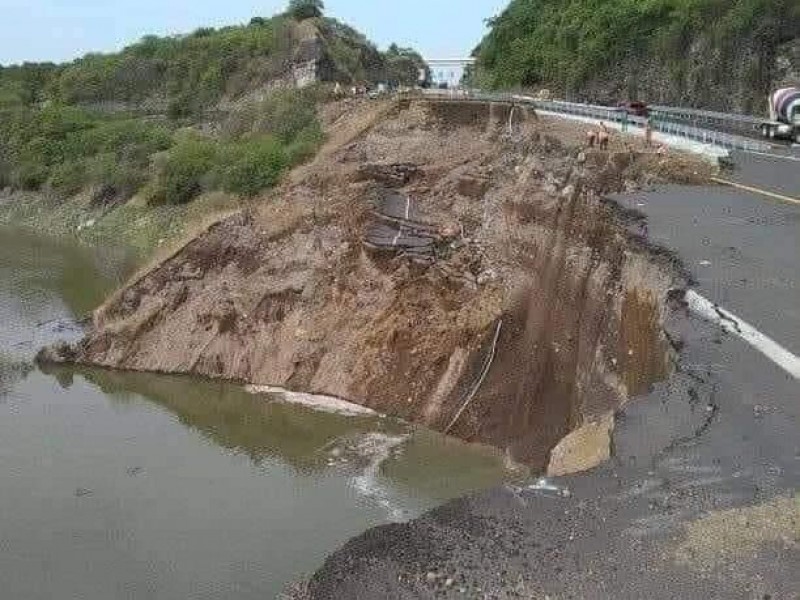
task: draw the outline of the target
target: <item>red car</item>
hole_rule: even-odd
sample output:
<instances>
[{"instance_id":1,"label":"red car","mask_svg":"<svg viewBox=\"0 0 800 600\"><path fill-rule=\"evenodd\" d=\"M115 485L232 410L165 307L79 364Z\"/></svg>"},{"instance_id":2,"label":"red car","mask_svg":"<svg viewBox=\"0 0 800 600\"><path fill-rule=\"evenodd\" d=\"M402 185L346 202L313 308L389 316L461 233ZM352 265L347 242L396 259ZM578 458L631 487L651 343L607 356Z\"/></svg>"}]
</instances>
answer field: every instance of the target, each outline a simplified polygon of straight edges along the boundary
<instances>
[{"instance_id":1,"label":"red car","mask_svg":"<svg viewBox=\"0 0 800 600\"><path fill-rule=\"evenodd\" d=\"M618 103L617 109L626 111L629 115L646 118L649 114L649 108L645 103L638 101L626 101Z\"/></svg>"}]
</instances>

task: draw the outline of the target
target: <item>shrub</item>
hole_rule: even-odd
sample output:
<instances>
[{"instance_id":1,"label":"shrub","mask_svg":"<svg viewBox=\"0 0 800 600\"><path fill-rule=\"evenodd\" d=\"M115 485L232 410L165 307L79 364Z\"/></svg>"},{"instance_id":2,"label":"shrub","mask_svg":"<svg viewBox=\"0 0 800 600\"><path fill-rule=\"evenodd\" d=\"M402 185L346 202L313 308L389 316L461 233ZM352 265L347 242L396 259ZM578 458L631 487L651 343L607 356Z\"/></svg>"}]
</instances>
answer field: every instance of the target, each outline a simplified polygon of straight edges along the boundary
<instances>
[{"instance_id":1,"label":"shrub","mask_svg":"<svg viewBox=\"0 0 800 600\"><path fill-rule=\"evenodd\" d=\"M315 155L324 139L324 135L321 127L319 123L315 121L302 130L295 138L293 142L286 148L286 154L288 162L293 165L305 162Z\"/></svg>"},{"instance_id":2,"label":"shrub","mask_svg":"<svg viewBox=\"0 0 800 600\"><path fill-rule=\"evenodd\" d=\"M172 204L182 204L188 202L203 191L209 176L216 165L217 155L217 149L214 143L208 140L200 140L196 139L183 141L172 148L158 179L156 196L162 196L165 201Z\"/></svg>"},{"instance_id":3,"label":"shrub","mask_svg":"<svg viewBox=\"0 0 800 600\"><path fill-rule=\"evenodd\" d=\"M275 91L262 100L249 103L230 115L223 126L224 135L232 140L249 135L274 135L284 143L289 143L302 131L316 121L317 96L322 93L314 87L302 90L291 89Z\"/></svg>"},{"instance_id":4,"label":"shrub","mask_svg":"<svg viewBox=\"0 0 800 600\"><path fill-rule=\"evenodd\" d=\"M25 190L37 190L42 187L47 180L49 175L48 169L40 163L32 162L24 162L19 165L12 174L11 178L12 186Z\"/></svg>"},{"instance_id":5,"label":"shrub","mask_svg":"<svg viewBox=\"0 0 800 600\"><path fill-rule=\"evenodd\" d=\"M286 153L282 144L276 139L269 137L263 137L230 146L224 154L224 164L222 168L222 186L227 191L248 197L252 197L264 189L276 184L288 163Z\"/></svg>"},{"instance_id":6,"label":"shrub","mask_svg":"<svg viewBox=\"0 0 800 600\"><path fill-rule=\"evenodd\" d=\"M63 196L70 196L75 194L81 190L85 183L86 179L86 169L83 161L67 161L53 168L50 174L49 181L51 188Z\"/></svg>"}]
</instances>

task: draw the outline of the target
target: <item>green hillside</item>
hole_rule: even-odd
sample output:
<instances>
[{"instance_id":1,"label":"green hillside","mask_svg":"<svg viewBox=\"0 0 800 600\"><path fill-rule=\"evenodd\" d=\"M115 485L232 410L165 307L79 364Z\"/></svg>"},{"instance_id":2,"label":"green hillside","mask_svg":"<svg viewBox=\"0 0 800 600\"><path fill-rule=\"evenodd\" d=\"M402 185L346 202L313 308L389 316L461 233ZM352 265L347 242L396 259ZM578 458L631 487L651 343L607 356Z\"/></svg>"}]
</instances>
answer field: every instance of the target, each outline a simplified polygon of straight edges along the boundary
<instances>
[{"instance_id":1,"label":"green hillside","mask_svg":"<svg viewBox=\"0 0 800 600\"><path fill-rule=\"evenodd\" d=\"M316 12L309 17L286 13L270 19L254 18L248 25L199 30L187 35L160 38L151 35L117 53L88 55L68 64L29 64L0 68L0 189L41 190L66 198L90 187L97 202L121 201L141 193L150 204L187 202L205 191L222 190L248 197L273 184L286 168L312 154L323 136L316 116L317 105L328 97L329 89L319 85L295 89L295 68L314 61L319 82L414 82L422 59L415 52L394 46L382 54L358 31ZM244 118L252 119L252 126L241 127Z\"/></svg>"},{"instance_id":2,"label":"green hillside","mask_svg":"<svg viewBox=\"0 0 800 600\"><path fill-rule=\"evenodd\" d=\"M755 110L764 105L766 92L776 81L800 76L800 70L793 44L800 35L800 4L795 0L513 0L502 13L490 21L490 32L475 51L479 63L476 72L479 83L489 88L546 87L566 96L611 100L624 96L639 96L652 101L680 103L724 109Z\"/></svg>"}]
</instances>

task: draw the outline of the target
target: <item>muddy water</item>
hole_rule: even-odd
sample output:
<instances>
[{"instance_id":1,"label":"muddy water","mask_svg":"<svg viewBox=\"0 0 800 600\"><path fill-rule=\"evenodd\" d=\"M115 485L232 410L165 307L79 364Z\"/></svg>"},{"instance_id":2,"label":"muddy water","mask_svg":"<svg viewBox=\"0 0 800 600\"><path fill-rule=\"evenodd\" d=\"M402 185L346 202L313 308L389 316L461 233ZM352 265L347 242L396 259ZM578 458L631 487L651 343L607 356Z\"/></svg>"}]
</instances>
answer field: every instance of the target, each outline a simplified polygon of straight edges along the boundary
<instances>
[{"instance_id":1,"label":"muddy water","mask_svg":"<svg viewBox=\"0 0 800 600\"><path fill-rule=\"evenodd\" d=\"M411 518L451 497L497 483L507 476L497 455L385 419L324 413L280 402L279 398L250 395L238 386L171 376L115 373L90 369L56 369L43 372L30 365L36 348L55 339L81 335L75 320L88 313L126 274L124 256L110 252L101 253L11 230L0 230L0 587L4 598L158 599L273 598L285 583L317 568L322 558L352 536L375 524Z\"/></svg>"}]
</instances>

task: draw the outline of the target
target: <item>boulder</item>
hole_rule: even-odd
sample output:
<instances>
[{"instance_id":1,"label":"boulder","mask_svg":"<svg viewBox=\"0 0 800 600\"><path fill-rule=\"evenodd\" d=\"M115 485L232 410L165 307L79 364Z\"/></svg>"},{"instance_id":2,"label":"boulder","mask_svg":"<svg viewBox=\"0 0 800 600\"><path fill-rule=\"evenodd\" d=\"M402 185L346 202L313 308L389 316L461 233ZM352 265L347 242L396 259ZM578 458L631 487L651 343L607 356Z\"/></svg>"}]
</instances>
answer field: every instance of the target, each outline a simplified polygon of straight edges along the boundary
<instances>
[{"instance_id":1,"label":"boulder","mask_svg":"<svg viewBox=\"0 0 800 600\"><path fill-rule=\"evenodd\" d=\"M40 365L57 364L66 364L75 362L77 355L76 349L71 345L64 341L60 341L48 346L42 348L37 354L35 358L36 363Z\"/></svg>"}]
</instances>

